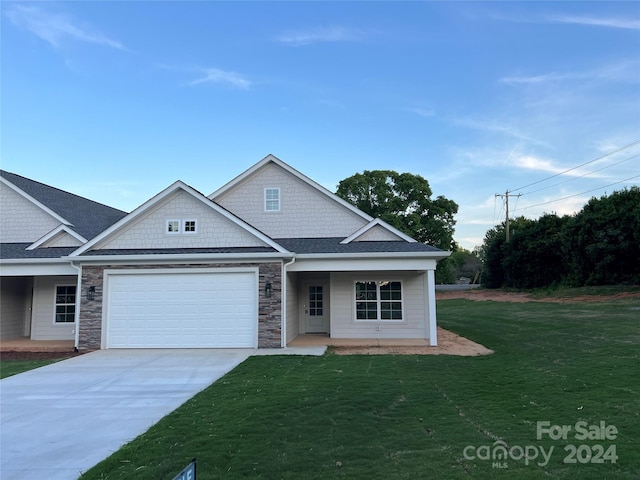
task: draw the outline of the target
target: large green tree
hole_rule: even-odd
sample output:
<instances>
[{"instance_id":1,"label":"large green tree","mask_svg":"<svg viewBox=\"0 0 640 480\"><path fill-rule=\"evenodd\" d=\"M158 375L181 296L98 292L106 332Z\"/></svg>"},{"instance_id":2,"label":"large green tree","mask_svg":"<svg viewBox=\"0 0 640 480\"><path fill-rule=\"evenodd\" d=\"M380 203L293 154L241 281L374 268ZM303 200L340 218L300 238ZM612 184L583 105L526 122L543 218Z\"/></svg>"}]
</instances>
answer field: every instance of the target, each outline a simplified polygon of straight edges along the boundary
<instances>
[{"instance_id":1,"label":"large green tree","mask_svg":"<svg viewBox=\"0 0 640 480\"><path fill-rule=\"evenodd\" d=\"M458 210L458 205L453 201L441 196L431 199L432 192L427 180L419 175L407 173L400 173L390 170L380 170L366 171L358 173L339 182L336 194L370 215L381 219L403 232L421 242L446 250L452 250L454 246L453 238L455 222L454 216Z\"/></svg>"}]
</instances>

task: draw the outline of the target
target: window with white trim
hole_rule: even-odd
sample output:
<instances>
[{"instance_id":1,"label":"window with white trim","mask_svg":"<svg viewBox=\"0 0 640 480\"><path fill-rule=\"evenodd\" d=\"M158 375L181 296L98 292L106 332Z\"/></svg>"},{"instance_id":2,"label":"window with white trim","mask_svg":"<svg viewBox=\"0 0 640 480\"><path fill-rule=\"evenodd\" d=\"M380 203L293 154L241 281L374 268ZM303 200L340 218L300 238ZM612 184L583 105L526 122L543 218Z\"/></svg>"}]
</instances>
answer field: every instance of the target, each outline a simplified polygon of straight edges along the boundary
<instances>
[{"instance_id":1,"label":"window with white trim","mask_svg":"<svg viewBox=\"0 0 640 480\"><path fill-rule=\"evenodd\" d=\"M166 228L165 232L168 234L179 234L180 232L180 220L167 220L166 223Z\"/></svg>"},{"instance_id":2,"label":"window with white trim","mask_svg":"<svg viewBox=\"0 0 640 480\"><path fill-rule=\"evenodd\" d=\"M265 188L265 211L280 211L280 188Z\"/></svg>"},{"instance_id":3,"label":"window with white trim","mask_svg":"<svg viewBox=\"0 0 640 480\"><path fill-rule=\"evenodd\" d=\"M356 320L378 320L403 321L402 284L400 281L355 281L355 300Z\"/></svg>"},{"instance_id":4,"label":"window with white trim","mask_svg":"<svg viewBox=\"0 0 640 480\"><path fill-rule=\"evenodd\" d=\"M197 233L197 223L195 219L189 219L183 221L183 232L186 233L190 234Z\"/></svg>"},{"instance_id":5,"label":"window with white trim","mask_svg":"<svg viewBox=\"0 0 640 480\"><path fill-rule=\"evenodd\" d=\"M56 286L55 309L55 323L73 323L75 319L76 289L75 285L62 285Z\"/></svg>"}]
</instances>

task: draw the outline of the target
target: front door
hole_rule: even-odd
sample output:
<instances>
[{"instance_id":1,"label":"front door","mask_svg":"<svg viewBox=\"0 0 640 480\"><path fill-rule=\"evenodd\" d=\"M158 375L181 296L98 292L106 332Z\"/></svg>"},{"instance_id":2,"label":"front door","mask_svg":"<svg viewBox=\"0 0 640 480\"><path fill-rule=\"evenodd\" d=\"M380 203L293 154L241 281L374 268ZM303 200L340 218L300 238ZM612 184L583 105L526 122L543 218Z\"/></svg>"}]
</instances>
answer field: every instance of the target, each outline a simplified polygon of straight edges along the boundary
<instances>
[{"instance_id":1,"label":"front door","mask_svg":"<svg viewBox=\"0 0 640 480\"><path fill-rule=\"evenodd\" d=\"M304 294L307 296L304 301L303 310L305 321L305 333L329 333L329 294L327 285L319 282L305 284Z\"/></svg>"}]
</instances>

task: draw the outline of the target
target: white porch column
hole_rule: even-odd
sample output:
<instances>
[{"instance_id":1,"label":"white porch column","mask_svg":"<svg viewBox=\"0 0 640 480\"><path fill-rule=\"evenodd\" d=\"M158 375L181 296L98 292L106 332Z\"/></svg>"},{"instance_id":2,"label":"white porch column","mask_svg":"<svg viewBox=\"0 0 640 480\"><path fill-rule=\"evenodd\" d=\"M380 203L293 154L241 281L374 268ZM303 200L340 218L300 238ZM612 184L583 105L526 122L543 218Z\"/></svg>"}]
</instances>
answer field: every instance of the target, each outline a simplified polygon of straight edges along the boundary
<instances>
[{"instance_id":1,"label":"white porch column","mask_svg":"<svg viewBox=\"0 0 640 480\"><path fill-rule=\"evenodd\" d=\"M437 346L437 333L436 310L435 287L435 270L429 269L426 273L425 296L427 307L427 327L431 346Z\"/></svg>"}]
</instances>

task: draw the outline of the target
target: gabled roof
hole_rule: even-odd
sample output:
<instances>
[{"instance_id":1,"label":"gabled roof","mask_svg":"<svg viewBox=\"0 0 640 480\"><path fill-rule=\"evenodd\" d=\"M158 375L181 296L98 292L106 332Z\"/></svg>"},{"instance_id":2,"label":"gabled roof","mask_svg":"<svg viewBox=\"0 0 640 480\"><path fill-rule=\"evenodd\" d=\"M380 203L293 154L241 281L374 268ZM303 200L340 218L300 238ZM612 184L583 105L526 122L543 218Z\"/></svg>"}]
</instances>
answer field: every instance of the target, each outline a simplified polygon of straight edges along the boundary
<instances>
[{"instance_id":1,"label":"gabled roof","mask_svg":"<svg viewBox=\"0 0 640 480\"><path fill-rule=\"evenodd\" d=\"M367 221L373 220L373 217L360 210L353 205L331 192L327 189L295 169L273 155L269 154L259 162L208 196L209 199L216 201L217 198L240 183L265 166L270 163L277 165L311 187L317 190L317 191L343 206Z\"/></svg>"},{"instance_id":2,"label":"gabled roof","mask_svg":"<svg viewBox=\"0 0 640 480\"><path fill-rule=\"evenodd\" d=\"M69 226L82 237L89 239L95 236L125 216L125 212L76 195L0 169L0 177L17 192L56 218L64 224Z\"/></svg>"},{"instance_id":3,"label":"gabled roof","mask_svg":"<svg viewBox=\"0 0 640 480\"><path fill-rule=\"evenodd\" d=\"M417 242L416 240L410 237L399 230L380 219L376 218L368 224L364 226L355 232L351 235L340 242L342 244L346 244L350 243L365 234L365 233L378 226L384 229L403 240L412 243Z\"/></svg>"},{"instance_id":4,"label":"gabled roof","mask_svg":"<svg viewBox=\"0 0 640 480\"><path fill-rule=\"evenodd\" d=\"M79 256L90 250L95 246L105 240L114 235L128 224L133 221L142 216L176 191L181 190L189 194L195 199L210 208L260 240L277 252L288 253L284 248L269 237L230 212L223 207L217 204L183 182L178 180L161 192L156 195L96 237L75 251L71 256Z\"/></svg>"},{"instance_id":5,"label":"gabled roof","mask_svg":"<svg viewBox=\"0 0 640 480\"><path fill-rule=\"evenodd\" d=\"M50 232L35 242L30 245L26 250L32 250L40 247L46 244L50 240L61 235L65 235L66 234L77 240L81 244L87 243L87 239L83 237L65 225L61 225Z\"/></svg>"}]
</instances>

